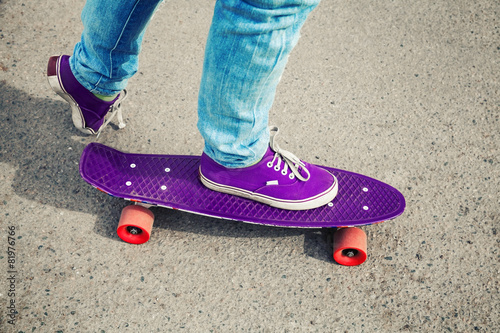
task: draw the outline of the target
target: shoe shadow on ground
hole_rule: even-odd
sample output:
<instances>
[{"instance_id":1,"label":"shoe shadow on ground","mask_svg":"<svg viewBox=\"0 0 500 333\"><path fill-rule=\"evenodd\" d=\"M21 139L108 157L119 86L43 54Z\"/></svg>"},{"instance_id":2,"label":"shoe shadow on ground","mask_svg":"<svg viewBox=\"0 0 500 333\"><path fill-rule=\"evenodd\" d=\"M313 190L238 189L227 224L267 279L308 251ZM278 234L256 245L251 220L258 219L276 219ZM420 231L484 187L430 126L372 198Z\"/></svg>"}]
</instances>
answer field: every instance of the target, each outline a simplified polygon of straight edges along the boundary
<instances>
[{"instance_id":1,"label":"shoe shadow on ground","mask_svg":"<svg viewBox=\"0 0 500 333\"><path fill-rule=\"evenodd\" d=\"M27 200L57 208L86 213L96 216L94 231L101 236L120 241L115 232L121 209L127 204L122 200L116 199L98 191L82 180L79 174L78 165L82 149L95 138L81 134L73 127L68 104L62 100L47 98L35 98L23 91L0 82L0 158L0 162L5 163L16 169L12 185L15 194ZM193 233L236 238L242 237L251 238L278 238L304 235L304 251L306 255L321 260L332 261L332 239L330 230L276 228L215 219L164 209L154 208L156 218L155 227Z\"/></svg>"}]
</instances>

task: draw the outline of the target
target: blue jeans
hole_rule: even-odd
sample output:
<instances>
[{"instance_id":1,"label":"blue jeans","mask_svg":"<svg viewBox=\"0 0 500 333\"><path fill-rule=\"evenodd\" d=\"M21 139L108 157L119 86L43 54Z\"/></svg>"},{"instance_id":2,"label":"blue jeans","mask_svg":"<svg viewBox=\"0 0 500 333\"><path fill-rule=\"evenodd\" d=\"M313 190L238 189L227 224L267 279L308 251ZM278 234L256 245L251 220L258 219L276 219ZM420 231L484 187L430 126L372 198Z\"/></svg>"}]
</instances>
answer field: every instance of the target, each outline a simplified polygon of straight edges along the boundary
<instances>
[{"instance_id":1,"label":"blue jeans","mask_svg":"<svg viewBox=\"0 0 500 333\"><path fill-rule=\"evenodd\" d=\"M214 15L207 42L199 95L198 112L198 128L205 141L205 153L223 166L233 168L247 166L259 161L269 145L268 115L274 99L276 88L284 70L289 54L299 39L300 30L308 15L318 4L320 0L218 0L215 5ZM137 72L138 58L145 30L160 0L88 0L82 13L84 28L80 42L76 45L70 63L73 73L79 82L90 91L105 95L113 95L125 88L129 79Z\"/></svg>"}]
</instances>

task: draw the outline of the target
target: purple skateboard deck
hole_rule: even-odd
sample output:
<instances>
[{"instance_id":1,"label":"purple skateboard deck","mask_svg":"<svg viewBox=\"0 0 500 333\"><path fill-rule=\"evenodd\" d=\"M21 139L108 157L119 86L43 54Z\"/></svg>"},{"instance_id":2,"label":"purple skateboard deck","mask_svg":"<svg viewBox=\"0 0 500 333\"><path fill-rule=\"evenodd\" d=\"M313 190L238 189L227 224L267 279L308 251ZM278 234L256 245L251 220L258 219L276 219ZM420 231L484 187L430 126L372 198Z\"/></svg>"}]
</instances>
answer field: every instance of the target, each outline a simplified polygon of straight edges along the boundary
<instances>
[{"instance_id":1,"label":"purple skateboard deck","mask_svg":"<svg viewBox=\"0 0 500 333\"><path fill-rule=\"evenodd\" d=\"M394 188L377 180L358 174L328 167L324 167L337 177L339 184L338 196L329 204L319 208L302 211L283 210L246 199L212 191L203 186L198 177L200 156L130 154L122 152L98 143L91 143L84 149L80 162L80 172L83 179L98 189L110 195L155 206L160 206L213 217L272 226L314 228L356 226L371 224L389 220L401 215L405 208L405 200L402 194Z\"/></svg>"}]
</instances>

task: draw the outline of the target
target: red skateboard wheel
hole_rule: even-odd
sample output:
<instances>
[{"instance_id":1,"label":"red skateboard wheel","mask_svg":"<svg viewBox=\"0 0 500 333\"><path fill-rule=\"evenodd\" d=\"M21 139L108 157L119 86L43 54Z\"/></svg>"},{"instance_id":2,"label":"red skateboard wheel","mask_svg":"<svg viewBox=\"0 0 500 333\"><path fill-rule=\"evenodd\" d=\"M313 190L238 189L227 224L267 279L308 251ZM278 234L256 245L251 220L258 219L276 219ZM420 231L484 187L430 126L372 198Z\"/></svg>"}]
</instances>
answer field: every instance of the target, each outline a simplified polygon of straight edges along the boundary
<instances>
[{"instance_id":1,"label":"red skateboard wheel","mask_svg":"<svg viewBox=\"0 0 500 333\"><path fill-rule=\"evenodd\" d=\"M336 231L334 235L334 249L333 256L335 261L341 265L354 266L362 264L367 259L367 237L363 230L355 227L350 227L346 228L341 228Z\"/></svg>"},{"instance_id":2,"label":"red skateboard wheel","mask_svg":"<svg viewBox=\"0 0 500 333\"><path fill-rule=\"evenodd\" d=\"M131 205L125 207L122 211L119 223L117 229L117 234L123 241L134 244L141 244L146 242L149 240L154 220L154 215L149 209L139 205Z\"/></svg>"}]
</instances>

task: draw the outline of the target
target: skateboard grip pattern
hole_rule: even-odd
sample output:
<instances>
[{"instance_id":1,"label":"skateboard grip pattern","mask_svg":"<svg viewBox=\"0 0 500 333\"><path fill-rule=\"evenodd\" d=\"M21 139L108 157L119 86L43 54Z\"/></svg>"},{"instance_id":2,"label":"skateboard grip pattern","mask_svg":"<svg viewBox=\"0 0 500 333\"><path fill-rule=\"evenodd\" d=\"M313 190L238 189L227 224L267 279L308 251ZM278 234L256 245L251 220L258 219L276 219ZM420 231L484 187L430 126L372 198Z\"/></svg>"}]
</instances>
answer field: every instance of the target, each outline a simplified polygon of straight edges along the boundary
<instances>
[{"instance_id":1,"label":"skateboard grip pattern","mask_svg":"<svg viewBox=\"0 0 500 333\"><path fill-rule=\"evenodd\" d=\"M80 162L80 173L83 179L95 187L113 196L122 198L213 217L274 226L318 228L325 227L355 226L375 223L392 219L402 214L405 208L405 201L403 195L393 187L372 178L358 174L328 167L324 167L337 177L339 184L338 196L329 204L315 209L300 211L283 210L247 199L213 191L204 187L199 179L200 156L128 154L98 143L91 143L84 149Z\"/></svg>"}]
</instances>

